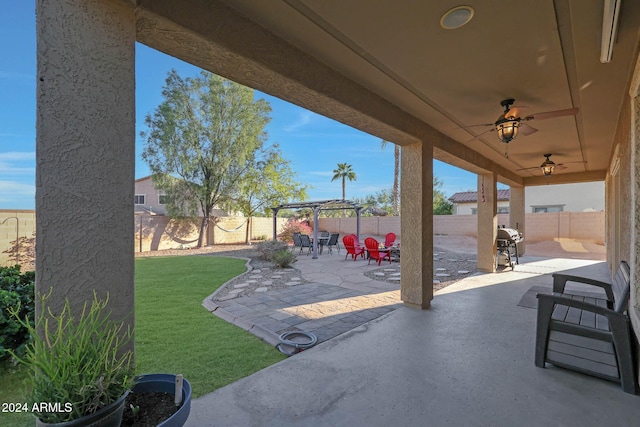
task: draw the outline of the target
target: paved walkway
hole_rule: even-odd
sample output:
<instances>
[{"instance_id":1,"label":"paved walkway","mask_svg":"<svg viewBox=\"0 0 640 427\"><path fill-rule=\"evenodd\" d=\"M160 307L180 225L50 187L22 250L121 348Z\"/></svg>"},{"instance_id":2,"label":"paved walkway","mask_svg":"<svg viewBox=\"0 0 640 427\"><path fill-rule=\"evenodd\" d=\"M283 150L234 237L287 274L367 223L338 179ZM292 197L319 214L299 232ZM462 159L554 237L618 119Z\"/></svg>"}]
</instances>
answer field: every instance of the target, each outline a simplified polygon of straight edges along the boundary
<instances>
[{"instance_id":1,"label":"paved walkway","mask_svg":"<svg viewBox=\"0 0 640 427\"><path fill-rule=\"evenodd\" d=\"M213 301L213 294L202 304L214 314L254 334L272 345L279 343L279 335L285 332L299 330L314 333L320 342L330 339L400 307L399 275L396 263L388 274L398 274L398 283L390 283L369 278L364 275L365 271L378 268L377 264L369 264L361 259L355 262L349 257L345 262L343 250L341 254L324 254L315 260L310 256L299 255L295 268L301 271L303 279L312 283L295 285L285 289L271 290L225 301Z\"/></svg>"}]
</instances>

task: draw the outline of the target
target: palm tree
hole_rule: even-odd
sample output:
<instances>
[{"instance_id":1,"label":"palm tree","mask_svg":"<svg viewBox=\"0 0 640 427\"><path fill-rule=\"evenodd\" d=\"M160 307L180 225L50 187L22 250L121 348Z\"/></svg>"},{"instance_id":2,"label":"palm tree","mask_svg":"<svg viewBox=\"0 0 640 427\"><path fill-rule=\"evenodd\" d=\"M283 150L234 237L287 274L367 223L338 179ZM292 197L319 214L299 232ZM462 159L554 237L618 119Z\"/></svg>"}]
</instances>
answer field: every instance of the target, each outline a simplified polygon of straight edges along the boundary
<instances>
[{"instance_id":1,"label":"palm tree","mask_svg":"<svg viewBox=\"0 0 640 427\"><path fill-rule=\"evenodd\" d=\"M344 163L338 163L338 168L333 170L334 175L332 178L332 182L336 180L341 178L342 182L342 199L344 200L346 199L345 186L345 180L347 179L350 181L355 181L357 178L356 174L353 170L351 165ZM346 210L343 210L343 217L347 216L346 215Z\"/></svg>"},{"instance_id":2,"label":"palm tree","mask_svg":"<svg viewBox=\"0 0 640 427\"><path fill-rule=\"evenodd\" d=\"M393 193L393 210L394 216L399 216L399 190L400 168L400 146L394 143L394 170ZM382 139L380 148L384 150L388 141Z\"/></svg>"}]
</instances>

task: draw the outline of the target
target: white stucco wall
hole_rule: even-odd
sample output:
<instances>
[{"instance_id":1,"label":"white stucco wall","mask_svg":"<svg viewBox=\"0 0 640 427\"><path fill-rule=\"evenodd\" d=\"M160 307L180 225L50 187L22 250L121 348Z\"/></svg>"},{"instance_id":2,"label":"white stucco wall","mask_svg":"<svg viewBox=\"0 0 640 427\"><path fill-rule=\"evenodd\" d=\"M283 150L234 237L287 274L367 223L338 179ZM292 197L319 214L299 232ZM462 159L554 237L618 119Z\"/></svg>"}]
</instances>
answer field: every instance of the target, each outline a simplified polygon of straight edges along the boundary
<instances>
[{"instance_id":1,"label":"white stucco wall","mask_svg":"<svg viewBox=\"0 0 640 427\"><path fill-rule=\"evenodd\" d=\"M599 182L592 182L568 184L561 184L549 186L536 186L526 187L525 192L525 211L528 213L534 212L532 206L551 205L564 205L563 212L603 211L605 206L604 195L605 184L603 180Z\"/></svg>"}]
</instances>

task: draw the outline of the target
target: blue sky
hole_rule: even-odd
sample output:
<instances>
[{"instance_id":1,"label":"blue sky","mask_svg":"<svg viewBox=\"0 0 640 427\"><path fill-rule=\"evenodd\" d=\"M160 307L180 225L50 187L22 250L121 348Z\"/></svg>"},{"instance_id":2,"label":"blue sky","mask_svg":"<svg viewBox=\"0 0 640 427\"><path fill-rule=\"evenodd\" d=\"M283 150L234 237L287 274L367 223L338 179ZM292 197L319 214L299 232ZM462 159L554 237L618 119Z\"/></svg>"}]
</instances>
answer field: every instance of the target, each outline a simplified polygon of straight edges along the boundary
<instances>
[{"instance_id":1,"label":"blue sky","mask_svg":"<svg viewBox=\"0 0 640 427\"><path fill-rule=\"evenodd\" d=\"M332 172L340 162L351 164L358 180L346 184L346 198L361 197L393 186L393 145L389 143L384 151L380 147L380 139L263 93L256 92L256 96L265 98L272 106L271 121L267 128L269 136L268 143L280 145L285 158L291 161L299 181L310 185L309 200L341 198L341 185L338 180L331 182ZM35 183L36 51L35 28L35 3L31 0L3 1L0 17L0 35L3 41L0 45L0 138L0 209L34 209ZM197 75L200 69L142 45L136 44L136 179L149 175L149 169L139 156L145 144L139 133L145 129L144 120L162 100L161 91L168 72L174 67L182 77ZM435 160L433 173L444 182L443 190L447 196L459 191L476 190L476 175Z\"/></svg>"}]
</instances>

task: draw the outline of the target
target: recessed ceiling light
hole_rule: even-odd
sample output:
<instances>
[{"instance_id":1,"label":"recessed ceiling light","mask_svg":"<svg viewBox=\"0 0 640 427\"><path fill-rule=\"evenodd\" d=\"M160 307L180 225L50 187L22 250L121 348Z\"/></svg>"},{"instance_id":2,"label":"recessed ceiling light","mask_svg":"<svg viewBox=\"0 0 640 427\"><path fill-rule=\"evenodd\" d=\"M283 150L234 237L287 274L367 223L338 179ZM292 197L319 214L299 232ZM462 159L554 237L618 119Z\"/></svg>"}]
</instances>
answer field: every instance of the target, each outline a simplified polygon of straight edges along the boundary
<instances>
[{"instance_id":1,"label":"recessed ceiling light","mask_svg":"<svg viewBox=\"0 0 640 427\"><path fill-rule=\"evenodd\" d=\"M456 29L461 27L468 23L472 19L474 15L474 9L469 6L458 6L451 9L445 13L442 17L440 21L440 25L445 29Z\"/></svg>"}]
</instances>

